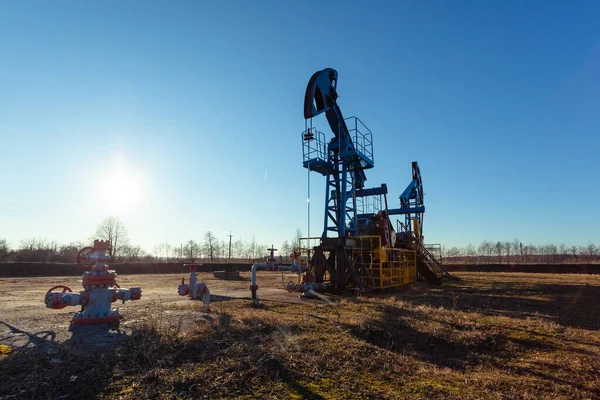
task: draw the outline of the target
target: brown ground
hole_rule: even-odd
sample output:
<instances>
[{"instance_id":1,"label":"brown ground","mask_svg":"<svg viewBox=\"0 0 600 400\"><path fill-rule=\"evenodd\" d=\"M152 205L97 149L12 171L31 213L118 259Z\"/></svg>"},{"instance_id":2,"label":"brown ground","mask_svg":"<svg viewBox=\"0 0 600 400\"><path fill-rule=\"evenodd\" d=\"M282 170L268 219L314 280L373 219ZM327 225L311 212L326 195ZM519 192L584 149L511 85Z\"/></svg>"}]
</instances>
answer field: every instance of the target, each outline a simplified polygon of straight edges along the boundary
<instances>
[{"instance_id":1,"label":"brown ground","mask_svg":"<svg viewBox=\"0 0 600 400\"><path fill-rule=\"evenodd\" d=\"M47 290L56 285L66 285L76 292L83 290L80 277L36 277L34 278L0 278L0 343L18 347L32 347L53 342L73 341L72 329L69 323L71 317L78 307L68 307L61 310L45 309L44 297ZM115 302L112 307L118 307L124 318L119 326L122 331L130 332L129 327L136 321L145 319L148 314L161 307L170 307L175 304L185 304L190 301L185 297L178 296L176 287L180 284L182 276L188 281L188 274L143 274L141 275L117 275L117 283L123 288L138 286L142 287L142 297L141 301ZM198 273L198 282L205 282L208 286L214 302L224 301L230 298L250 298L250 273L241 272L241 280L223 280L215 279L212 273ZM259 288L258 295L260 299L302 303L297 294L290 294L282 288L280 273L257 272ZM112 341L119 336L102 334L94 338L94 342ZM285 282L297 279L295 275L285 274ZM90 328L86 328L85 332L88 337Z\"/></svg>"},{"instance_id":2,"label":"brown ground","mask_svg":"<svg viewBox=\"0 0 600 400\"><path fill-rule=\"evenodd\" d=\"M125 318L117 329L90 327L70 332L68 322L76 307L55 311L43 307L44 291L56 284L65 284L75 289L81 284L69 277L51 278L0 279L0 390L0 398L232 398L442 398L537 398L543 399L600 398L600 276L502 273L456 273L462 280L435 287L420 283L366 297L307 301L281 290L281 274L263 272L258 277L263 308L250 308L249 292L249 273L241 273L245 280L232 282L212 279L212 273L199 276L216 296L209 310L175 293L182 275L120 275L117 282L123 287L141 285L143 292L142 300L119 305Z\"/></svg>"}]
</instances>

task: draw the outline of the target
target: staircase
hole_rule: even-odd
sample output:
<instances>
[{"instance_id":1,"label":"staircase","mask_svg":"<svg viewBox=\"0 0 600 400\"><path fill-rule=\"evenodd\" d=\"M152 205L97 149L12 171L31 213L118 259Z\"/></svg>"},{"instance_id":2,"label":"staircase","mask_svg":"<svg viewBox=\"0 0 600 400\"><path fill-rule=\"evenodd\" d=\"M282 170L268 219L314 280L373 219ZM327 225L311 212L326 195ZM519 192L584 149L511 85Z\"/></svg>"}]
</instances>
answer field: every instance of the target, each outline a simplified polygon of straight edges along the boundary
<instances>
[{"instance_id":1,"label":"staircase","mask_svg":"<svg viewBox=\"0 0 600 400\"><path fill-rule=\"evenodd\" d=\"M408 235L407 239L413 243L417 251L417 270L421 276L423 276L430 284L441 285L442 283L442 278L456 279L449 272L436 258L425 246L418 241L414 234L407 229L399 220L398 223L398 232L402 232Z\"/></svg>"},{"instance_id":2,"label":"staircase","mask_svg":"<svg viewBox=\"0 0 600 400\"><path fill-rule=\"evenodd\" d=\"M416 239L413 234L413 238L417 247L417 269L419 272L430 284L441 285L443 277L453 278L445 267L420 243Z\"/></svg>"}]
</instances>

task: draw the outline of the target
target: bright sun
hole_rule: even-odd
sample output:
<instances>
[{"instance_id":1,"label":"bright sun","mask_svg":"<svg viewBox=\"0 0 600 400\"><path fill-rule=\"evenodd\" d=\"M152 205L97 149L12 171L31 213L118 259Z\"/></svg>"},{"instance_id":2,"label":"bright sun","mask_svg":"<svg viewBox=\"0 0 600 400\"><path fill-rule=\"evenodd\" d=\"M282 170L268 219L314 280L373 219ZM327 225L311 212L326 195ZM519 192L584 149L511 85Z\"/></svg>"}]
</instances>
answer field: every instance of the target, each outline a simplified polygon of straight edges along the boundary
<instances>
[{"instance_id":1,"label":"bright sun","mask_svg":"<svg viewBox=\"0 0 600 400\"><path fill-rule=\"evenodd\" d=\"M129 165L122 160L118 159L108 163L108 167L99 172L99 181L104 183L97 190L98 198L102 203L103 208L107 208L112 212L119 212L128 211L138 206L143 196L143 187L145 174Z\"/></svg>"},{"instance_id":2,"label":"bright sun","mask_svg":"<svg viewBox=\"0 0 600 400\"><path fill-rule=\"evenodd\" d=\"M121 168L117 169L108 180L109 183L108 188L109 188L106 199L112 206L119 209L128 208L136 204L139 200L139 183L133 174Z\"/></svg>"}]
</instances>

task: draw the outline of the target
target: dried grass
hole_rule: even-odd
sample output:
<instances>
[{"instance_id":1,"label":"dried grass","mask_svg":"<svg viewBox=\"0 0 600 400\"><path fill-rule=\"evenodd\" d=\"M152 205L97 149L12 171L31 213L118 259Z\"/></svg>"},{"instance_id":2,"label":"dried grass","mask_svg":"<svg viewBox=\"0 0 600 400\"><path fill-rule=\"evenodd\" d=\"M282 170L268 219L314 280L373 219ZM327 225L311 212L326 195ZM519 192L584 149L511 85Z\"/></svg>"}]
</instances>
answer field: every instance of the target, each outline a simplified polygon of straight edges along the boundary
<instances>
[{"instance_id":1,"label":"dried grass","mask_svg":"<svg viewBox=\"0 0 600 400\"><path fill-rule=\"evenodd\" d=\"M544 399L587 399L600 397L600 335L590 319L598 314L591 295L600 293L600 280L582 282L565 278L557 288L556 277L463 274L462 281L439 288L418 285L369 297L347 298L336 303L296 304L265 303L257 310L244 300L213 303L209 310L196 303L159 306L148 318L135 324L130 338L105 354L76 355L67 348L59 348L62 364L54 365L48 356L24 351L9 351L0 362L0 373L3 377L0 398L177 398L362 399L366 398L457 399L497 399L501 398Z\"/></svg>"}]
</instances>

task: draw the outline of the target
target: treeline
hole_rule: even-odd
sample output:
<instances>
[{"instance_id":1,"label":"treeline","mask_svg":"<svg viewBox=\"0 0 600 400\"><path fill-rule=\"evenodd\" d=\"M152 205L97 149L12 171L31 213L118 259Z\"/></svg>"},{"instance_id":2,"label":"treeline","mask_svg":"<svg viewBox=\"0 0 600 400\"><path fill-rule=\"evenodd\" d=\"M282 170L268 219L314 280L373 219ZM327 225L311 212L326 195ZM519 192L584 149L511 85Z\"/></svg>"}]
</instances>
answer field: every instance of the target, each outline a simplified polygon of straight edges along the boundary
<instances>
[{"instance_id":1,"label":"treeline","mask_svg":"<svg viewBox=\"0 0 600 400\"><path fill-rule=\"evenodd\" d=\"M118 218L111 217L104 220L98 227L94 234L86 240L65 244L60 244L54 241L34 237L22 239L16 248L11 248L6 239L0 239L0 262L47 262L70 263L76 262L77 253L84 247L92 246L94 239L111 241L111 262L177 262L194 258L206 262L252 262L266 257L270 246L258 243L254 237L249 242L238 239L231 241L219 240L212 231L207 231L203 236L203 240L191 239L178 245L165 242L155 245L150 252L138 245L132 244L124 226ZM278 248L281 260L288 259L288 255L297 249L298 238L302 236L301 232L297 229L295 238L286 241Z\"/></svg>"},{"instance_id":2,"label":"treeline","mask_svg":"<svg viewBox=\"0 0 600 400\"><path fill-rule=\"evenodd\" d=\"M484 241L477 247L471 244L465 247L443 247L442 252L445 263L568 263L600 263L600 246L590 242L585 246L580 246L561 244L557 245L553 244L538 245L530 244L525 245L517 239L511 241Z\"/></svg>"},{"instance_id":3,"label":"treeline","mask_svg":"<svg viewBox=\"0 0 600 400\"><path fill-rule=\"evenodd\" d=\"M231 244L231 257L228 242L215 240L211 231L205 235L211 237L209 241L202 241L190 240L184 244L174 245L165 242L154 246L150 253L138 245L122 244L113 256L112 262L171 262L194 258L214 262L242 262L265 258L268 254L268 246L257 243L254 237L249 243L238 239ZM75 263L78 251L85 247L92 246L93 241L80 241L63 245L56 242L38 238L24 238L16 248L11 248L6 240L0 238L0 262L42 262Z\"/></svg>"},{"instance_id":4,"label":"treeline","mask_svg":"<svg viewBox=\"0 0 600 400\"><path fill-rule=\"evenodd\" d=\"M6 240L0 238L0 262L51 262L74 263L79 250L92 244L95 239L107 240L111 241L111 252L112 262L177 262L194 258L206 262L252 262L267 257L269 246L259 243L253 238L249 241L244 241L239 238L233 241L218 239L212 231L206 231L201 239L190 239L184 243L172 244L165 242L155 245L150 252L138 245L132 244L124 226L118 218L110 217L103 220L94 233L86 240L65 244L59 244L54 241L32 237L23 239L16 248L11 248ZM547 244L543 245L523 244L518 238L511 241L484 241L477 247L471 244L465 247L442 247L442 255L445 263L477 263L481 264L506 263L600 263L600 246L590 242L584 246ZM303 233L297 228L295 235L289 240L285 240L278 248L278 257L281 262L290 260L288 256L297 250L298 242Z\"/></svg>"}]
</instances>

